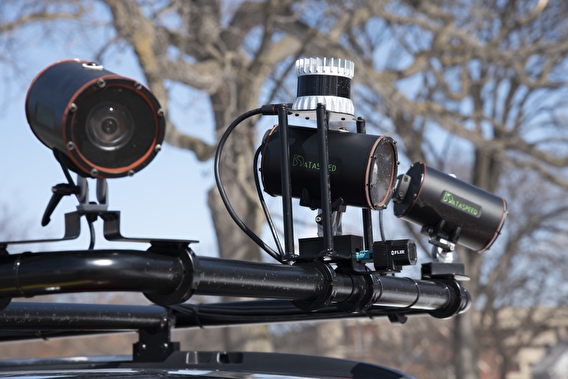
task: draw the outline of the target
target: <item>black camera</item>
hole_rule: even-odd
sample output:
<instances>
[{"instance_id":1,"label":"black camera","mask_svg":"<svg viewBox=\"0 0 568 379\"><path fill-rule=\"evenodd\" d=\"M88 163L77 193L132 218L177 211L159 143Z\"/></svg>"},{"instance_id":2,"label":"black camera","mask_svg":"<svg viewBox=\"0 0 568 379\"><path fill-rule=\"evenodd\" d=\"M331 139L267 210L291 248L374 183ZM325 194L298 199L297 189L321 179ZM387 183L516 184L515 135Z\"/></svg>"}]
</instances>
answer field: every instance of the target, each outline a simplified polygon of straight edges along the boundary
<instances>
[{"instance_id":1,"label":"black camera","mask_svg":"<svg viewBox=\"0 0 568 379\"><path fill-rule=\"evenodd\" d=\"M329 130L328 135L329 159L328 167L331 189L331 196L333 200L341 199L342 205L359 207L377 210L385 208L391 198L391 190L397 176L397 150L394 140L390 137ZM301 200L299 204L313 208L321 208L320 160L318 154L318 131L314 128L289 126L287 133L291 158L291 180L292 196ZM281 167L281 146L279 127L277 126L268 132L263 142L261 168L264 190L272 196L282 194Z\"/></svg>"},{"instance_id":2,"label":"black camera","mask_svg":"<svg viewBox=\"0 0 568 379\"><path fill-rule=\"evenodd\" d=\"M397 272L401 271L403 266L415 265L417 261L417 254L415 242L409 239L405 239L403 240L397 240L377 241L373 243L373 259L375 269L380 272L386 272L393 271Z\"/></svg>"},{"instance_id":3,"label":"black camera","mask_svg":"<svg viewBox=\"0 0 568 379\"><path fill-rule=\"evenodd\" d=\"M430 236L432 241L436 238L445 240L451 243L457 243L475 251L481 251L489 249L501 231L507 214L507 205L504 199L428 166L421 162L417 162L403 175L399 176L393 198L395 215L402 219L422 226L422 233Z\"/></svg>"},{"instance_id":4,"label":"black camera","mask_svg":"<svg viewBox=\"0 0 568 379\"><path fill-rule=\"evenodd\" d=\"M108 178L130 176L150 163L160 149L165 131L165 120L164 113L154 95L140 83L106 70L101 66L84 60L64 60L49 66L36 76L27 93L26 106L26 114L28 122L37 138L52 150L59 161L68 168L82 176Z\"/></svg>"}]
</instances>

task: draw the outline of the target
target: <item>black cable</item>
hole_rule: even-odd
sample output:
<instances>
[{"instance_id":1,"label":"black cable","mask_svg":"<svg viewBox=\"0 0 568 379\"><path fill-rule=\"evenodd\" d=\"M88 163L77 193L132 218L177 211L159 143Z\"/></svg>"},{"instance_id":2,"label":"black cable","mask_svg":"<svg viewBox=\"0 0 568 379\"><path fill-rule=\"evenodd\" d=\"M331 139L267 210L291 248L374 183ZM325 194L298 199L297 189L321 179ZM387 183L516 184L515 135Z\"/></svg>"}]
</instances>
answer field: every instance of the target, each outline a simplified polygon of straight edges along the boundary
<instances>
[{"instance_id":1,"label":"black cable","mask_svg":"<svg viewBox=\"0 0 568 379\"><path fill-rule=\"evenodd\" d=\"M231 132L243 121L255 115L263 114L264 107L251 110L241 115L231 123L220 139L216 150L214 164L214 174L217 187L222 200L229 214L236 224L262 249L279 262L281 262L281 258L278 253L270 247L259 237L239 218L231 204L222 183L220 172L220 166L222 150Z\"/></svg>"},{"instance_id":2,"label":"black cable","mask_svg":"<svg viewBox=\"0 0 568 379\"><path fill-rule=\"evenodd\" d=\"M67 180L70 185L74 186L75 184L69 172L69 170L68 166L64 163L65 157L61 154L59 150L55 149L54 148L53 153L60 165L65 176Z\"/></svg>"},{"instance_id":3,"label":"black cable","mask_svg":"<svg viewBox=\"0 0 568 379\"><path fill-rule=\"evenodd\" d=\"M236 303L194 304L187 303L178 305L172 305L168 307L176 312L176 327L189 327L196 326L202 328L210 326L233 325L256 323L305 321L313 321L352 318L365 318L384 317L394 313L398 313L406 315L417 315L426 313L428 311L405 308L401 310L388 307L372 306L362 312L351 312L342 310L334 306L329 306L313 311L305 311L298 308L291 301L281 300L259 300Z\"/></svg>"},{"instance_id":4,"label":"black cable","mask_svg":"<svg viewBox=\"0 0 568 379\"><path fill-rule=\"evenodd\" d=\"M382 242L385 242L386 240L384 229L383 216L383 209L379 210L379 226L380 234Z\"/></svg>"},{"instance_id":5,"label":"black cable","mask_svg":"<svg viewBox=\"0 0 568 379\"><path fill-rule=\"evenodd\" d=\"M258 197L264 213L275 243L278 249L281 258L284 254L283 248L279 237L270 212L263 196L258 175L258 160L261 150L260 146L255 153L254 158L254 162L253 167L255 175L254 176L255 184Z\"/></svg>"},{"instance_id":6,"label":"black cable","mask_svg":"<svg viewBox=\"0 0 568 379\"><path fill-rule=\"evenodd\" d=\"M89 219L87 215L88 226L89 228L90 237L90 241L89 245L88 250L93 250L95 245L96 234L95 232L94 225L94 221L90 220Z\"/></svg>"}]
</instances>

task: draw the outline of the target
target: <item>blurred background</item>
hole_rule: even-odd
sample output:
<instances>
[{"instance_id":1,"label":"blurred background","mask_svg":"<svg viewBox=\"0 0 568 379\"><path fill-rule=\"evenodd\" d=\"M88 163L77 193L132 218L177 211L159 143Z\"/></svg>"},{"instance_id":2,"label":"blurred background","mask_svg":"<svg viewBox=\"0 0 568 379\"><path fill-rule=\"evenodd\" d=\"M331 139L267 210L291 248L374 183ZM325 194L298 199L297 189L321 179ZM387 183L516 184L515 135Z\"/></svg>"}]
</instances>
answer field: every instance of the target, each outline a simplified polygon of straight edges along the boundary
<instances>
[{"instance_id":1,"label":"blurred background","mask_svg":"<svg viewBox=\"0 0 568 379\"><path fill-rule=\"evenodd\" d=\"M200 240L191 246L198 255L270 261L230 220L214 186L212 159L219 136L236 117L263 104L292 102L296 95L295 61L301 57L337 57L355 62L352 95L356 115L367 119L367 133L391 135L398 143L401 173L418 160L507 199L510 214L500 237L490 250L481 254L458 248L457 254L471 280L466 284L475 299L474 308L454 319L412 318L402 326L381 319L174 332L184 349L201 349L286 351L345 357L391 366L422 378L566 378L568 307L565 248L568 242L568 93L568 3L562 0L377 0L270 0L248 1L195 0L5 0L0 3L0 139L0 240L59 238L64 233L63 214L76 210L76 198L65 197L45 228L39 224L54 185L66 180L51 151L33 136L24 112L27 87L43 68L61 59L80 58L97 62L112 72L139 80L151 89L166 111L167 129L163 149L149 166L132 177L109 180L109 209L120 211L125 236ZM224 183L238 214L257 234L266 235L263 215L253 192L252 157L261 137L278 120L263 116L248 127L237 129L226 144ZM135 336L106 337L0 344L0 355L5 358L57 355L129 353ZM384 213L387 238L414 238L421 247L419 262L428 261L426 237L409 224L399 222L388 208ZM33 300L86 302L90 301L148 303L138 294L87 294ZM86 249L89 242L87 232L77 240L59 243L9 246L9 252ZM316 235L315 213L295 205L297 237ZM343 231L361 234L360 212L346 214ZM278 222L281 216L278 199L268 201ZM124 246L98 238L96 247ZM402 275L417 275L417 269L405 269Z\"/></svg>"}]
</instances>

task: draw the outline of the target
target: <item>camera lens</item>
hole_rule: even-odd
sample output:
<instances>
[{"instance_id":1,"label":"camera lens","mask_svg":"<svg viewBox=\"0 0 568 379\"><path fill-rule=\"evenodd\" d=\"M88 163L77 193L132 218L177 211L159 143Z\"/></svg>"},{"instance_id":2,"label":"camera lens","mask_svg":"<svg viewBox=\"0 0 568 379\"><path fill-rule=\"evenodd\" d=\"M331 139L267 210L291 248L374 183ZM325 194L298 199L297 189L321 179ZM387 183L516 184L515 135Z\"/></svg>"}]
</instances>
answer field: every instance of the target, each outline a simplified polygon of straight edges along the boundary
<instances>
[{"instance_id":1,"label":"camera lens","mask_svg":"<svg viewBox=\"0 0 568 379\"><path fill-rule=\"evenodd\" d=\"M103 132L109 135L111 135L116 132L117 128L117 121L113 118L108 118L102 121L102 128Z\"/></svg>"},{"instance_id":2,"label":"camera lens","mask_svg":"<svg viewBox=\"0 0 568 379\"><path fill-rule=\"evenodd\" d=\"M116 150L125 146L131 139L133 134L134 128L132 117L130 113L122 105L107 103L103 103L93 109L88 117L87 126L87 134L90 141L97 147L104 150Z\"/></svg>"},{"instance_id":3,"label":"camera lens","mask_svg":"<svg viewBox=\"0 0 568 379\"><path fill-rule=\"evenodd\" d=\"M379 209L386 206L390 198L393 182L395 166L397 160L391 139L385 138L378 141L378 145L375 150L372 156L372 164L368 179L369 185L369 193L371 204L373 205L373 209Z\"/></svg>"}]
</instances>

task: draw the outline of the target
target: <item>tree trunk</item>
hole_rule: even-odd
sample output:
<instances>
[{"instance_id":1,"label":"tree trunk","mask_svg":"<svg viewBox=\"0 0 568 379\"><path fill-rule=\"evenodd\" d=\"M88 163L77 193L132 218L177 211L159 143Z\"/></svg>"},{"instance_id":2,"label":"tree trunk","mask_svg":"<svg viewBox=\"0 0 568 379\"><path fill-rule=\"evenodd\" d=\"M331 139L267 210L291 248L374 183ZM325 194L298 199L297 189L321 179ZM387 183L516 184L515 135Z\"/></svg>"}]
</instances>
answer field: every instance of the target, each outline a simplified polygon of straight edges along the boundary
<instances>
[{"instance_id":1,"label":"tree trunk","mask_svg":"<svg viewBox=\"0 0 568 379\"><path fill-rule=\"evenodd\" d=\"M454 365L456 373L456 378L473 379L479 379L479 372L477 365L479 359L478 342L480 328L476 327L474 317L474 310L470 309L469 311L456 317L454 323L455 332L454 347ZM499 176L501 172L502 166L499 160L495 155L481 149L477 149L475 155L475 163L473 167L473 184L490 192L494 192L499 183ZM478 253L470 251L466 249L463 249L461 254L467 270L467 274L472 278L471 282L466 283L466 287L470 292L474 300L477 298L481 267L483 260L483 256Z\"/></svg>"},{"instance_id":2,"label":"tree trunk","mask_svg":"<svg viewBox=\"0 0 568 379\"><path fill-rule=\"evenodd\" d=\"M455 379L479 379L479 372L477 368L478 356L476 347L477 345L475 329L474 327L472 317L473 313L471 310L454 318L454 357Z\"/></svg>"},{"instance_id":3,"label":"tree trunk","mask_svg":"<svg viewBox=\"0 0 568 379\"><path fill-rule=\"evenodd\" d=\"M235 128L225 143L220 163L221 177L224 188L229 200L237 215L256 235L260 234L264 218L257 199L254 183L253 159L256 146L254 124L252 120L247 120ZM216 186L208 192L208 204L215 229L220 257L229 259L250 260L261 261L260 248L237 225L232 219L223 203ZM231 327L224 332L226 350L270 351L274 350L267 325L256 325L243 327ZM217 130L220 134L232 121L238 117L236 104L237 100L231 99L232 91L228 90L222 90L210 97L214 105ZM256 92L249 91L241 97L241 101L245 98L249 98L249 104L255 96ZM234 301L239 299L224 298L225 301ZM233 83L235 89L244 86ZM238 108L242 112L249 110Z\"/></svg>"},{"instance_id":4,"label":"tree trunk","mask_svg":"<svg viewBox=\"0 0 568 379\"><path fill-rule=\"evenodd\" d=\"M227 351L246 351L271 352L274 350L269 329L266 325L255 325L253 326L245 326L226 328L224 331L225 346Z\"/></svg>"}]
</instances>

